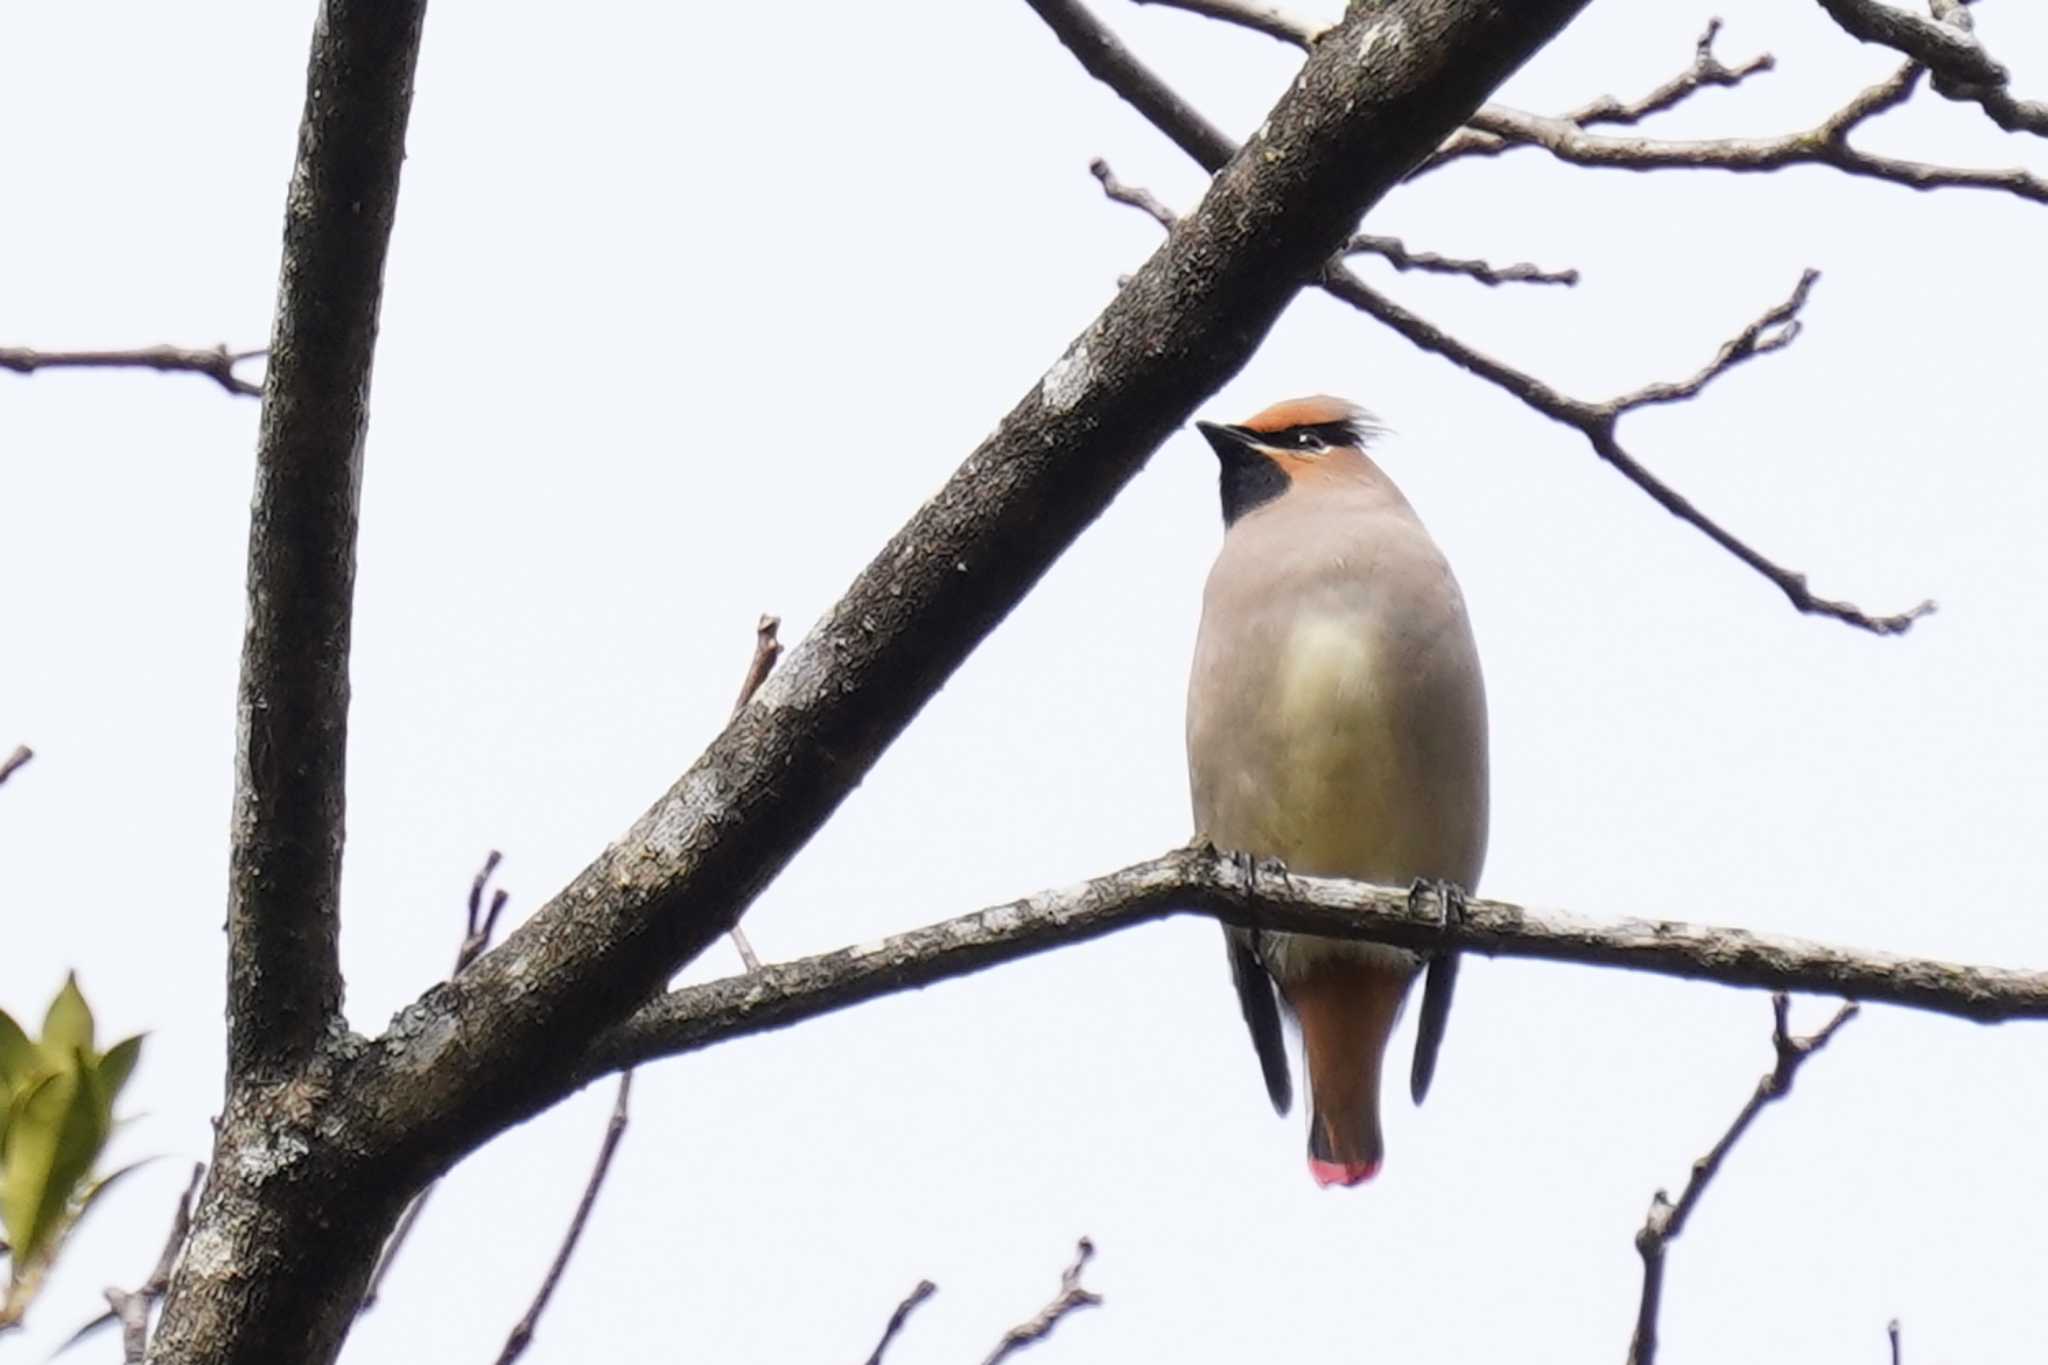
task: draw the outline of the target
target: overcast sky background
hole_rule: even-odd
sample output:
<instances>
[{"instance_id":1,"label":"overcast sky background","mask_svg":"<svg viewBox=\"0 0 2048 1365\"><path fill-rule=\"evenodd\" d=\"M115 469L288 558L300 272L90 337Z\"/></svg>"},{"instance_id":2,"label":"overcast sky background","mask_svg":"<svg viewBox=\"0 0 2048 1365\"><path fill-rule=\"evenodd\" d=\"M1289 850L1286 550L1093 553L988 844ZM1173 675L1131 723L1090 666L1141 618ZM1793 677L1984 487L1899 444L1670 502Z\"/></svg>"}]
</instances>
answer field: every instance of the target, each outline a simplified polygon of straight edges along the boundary
<instances>
[{"instance_id":1,"label":"overcast sky background","mask_svg":"<svg viewBox=\"0 0 2048 1365\"><path fill-rule=\"evenodd\" d=\"M371 1034L448 967L470 874L493 846L523 916L623 830L722 725L764 609L795 639L1159 244L1153 224L1100 196L1089 157L1186 209L1203 178L1014 2L551 7L441 2L429 14L378 353L357 599L344 952L353 1024ZM1969 190L1927 195L1814 169L1761 177L1583 172L1526 152L1459 166L1391 196L1368 224L1420 248L1583 270L1574 291L1364 273L1459 334L1585 398L1690 373L1812 264L1825 272L1796 345L1622 431L1632 450L1760 548L1873 611L1938 597L1942 613L1895 641L1796 616L1773 590L1599 465L1579 439L1326 298L1305 295L1204 415L1225 420L1313 390L1362 400L1393 428L1382 453L1460 573L1489 675L1496 780L1486 894L1585 914L1713 921L2020 968L2048 961L2042 396L2048 207ZM1035 1360L1617 1360L1626 1349L1641 1272L1631 1241L1654 1188L1679 1185L1771 1061L1762 994L1577 967L1469 962L1434 1095L1421 1111L1390 1085L1388 1167L1365 1189L1319 1192L1304 1169L1302 1119L1270 1114L1210 923L1163 923L645 1070L615 1175L529 1360L860 1360L920 1276L940 1285L889 1355L899 1365L974 1359L1050 1297L1081 1233L1107 1306L1066 1321ZM149 1266L220 1097L223 907L244 542L257 407L195 377L0 374L0 741L39 755L0 791L0 1006L33 1017L74 966L110 1032L151 1031L119 1155L163 1155L80 1234L14 1353L36 1359ZM1218 522L1211 455L1183 431L941 694L745 922L766 957L819 952L1116 868L1187 837L1181 693ZM1869 1009L1756 1127L1670 1255L1664 1361L1878 1362L1896 1315L1912 1362L2037 1358L2048 1032ZM0 5L0 341L54 348L265 340L313 6L309 3ZM579 1191L611 1100L607 1083L495 1142L447 1180L348 1360L488 1360L534 1289ZM1718 0L1730 61L1769 48L1780 69L1655 124L1671 137L1803 128L1895 65L1803 3ZM1646 90L1684 66L1710 8L1599 3L1500 96L1539 111ZM1102 13L1210 116L1242 136L1287 86L1295 52L1185 14L1101 0ZM1859 137L1903 155L2048 171L2048 148L1926 94ZM1973 11L2020 93L2048 97L2048 11L1992 0ZM736 970L721 944L686 979Z\"/></svg>"}]
</instances>

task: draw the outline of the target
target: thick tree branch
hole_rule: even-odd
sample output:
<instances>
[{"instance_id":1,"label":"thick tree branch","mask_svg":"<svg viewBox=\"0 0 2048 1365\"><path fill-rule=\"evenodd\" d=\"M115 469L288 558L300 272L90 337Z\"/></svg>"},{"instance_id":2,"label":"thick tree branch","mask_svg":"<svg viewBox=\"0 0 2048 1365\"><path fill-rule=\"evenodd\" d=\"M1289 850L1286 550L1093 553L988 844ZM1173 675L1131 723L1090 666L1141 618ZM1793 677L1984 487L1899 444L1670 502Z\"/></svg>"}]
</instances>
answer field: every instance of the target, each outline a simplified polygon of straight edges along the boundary
<instances>
[{"instance_id":1,"label":"thick tree branch","mask_svg":"<svg viewBox=\"0 0 2048 1365\"><path fill-rule=\"evenodd\" d=\"M1628 1355L1628 1365L1653 1365L1658 1344L1657 1325L1661 1309L1665 1252L1670 1242L1676 1239L1725 1159L1764 1107L1788 1095L1800 1065L1822 1048L1857 1012L1857 1005L1846 1002L1816 1034L1794 1038L1789 1031L1789 999L1783 993L1772 996L1774 1024L1772 1038L1776 1059L1773 1070L1764 1075L1728 1129L1706 1155L1695 1161L1677 1203L1671 1203L1663 1190L1655 1191L1646 1220L1634 1239L1644 1266L1636 1323Z\"/></svg>"},{"instance_id":2,"label":"thick tree branch","mask_svg":"<svg viewBox=\"0 0 2048 1365\"><path fill-rule=\"evenodd\" d=\"M346 1089L363 1114L379 1174L421 1180L487 1136L558 1098L572 1082L592 1036L620 1019L725 930L848 793L933 692L1204 396L1245 361L1293 294L1349 235L1359 215L1581 7L1584 0L1545 0L1508 7L1481 0L1397 0L1352 12L1267 119L1253 147L1219 174L1208 197L940 491L890 543L693 768L613 846L499 947L400 1015L391 1034L353 1059ZM1032 0L1054 27L1074 34L1078 5Z\"/></svg>"},{"instance_id":3,"label":"thick tree branch","mask_svg":"<svg viewBox=\"0 0 2048 1365\"><path fill-rule=\"evenodd\" d=\"M38 351L27 348L0 347L0 368L29 376L40 370L70 368L113 369L145 368L161 372L193 373L210 378L231 395L261 397L263 385L241 378L235 369L246 361L266 355L267 348L231 352L223 345L207 350L162 345L126 350L86 351Z\"/></svg>"},{"instance_id":4,"label":"thick tree branch","mask_svg":"<svg viewBox=\"0 0 2048 1365\"><path fill-rule=\"evenodd\" d=\"M237 777L229 892L229 1075L237 1083L282 1076L304 1061L340 1015L342 985L337 959L350 635L357 521L372 361L388 241L395 209L424 3L370 4L358 0L321 7L297 160L287 202L279 296L259 438L247 570L248 600L238 711Z\"/></svg>"},{"instance_id":5,"label":"thick tree branch","mask_svg":"<svg viewBox=\"0 0 2048 1365\"><path fill-rule=\"evenodd\" d=\"M1377 941L1425 952L1453 949L1495 956L1612 967L1735 986L1823 994L1909 1007L1984 1023L2048 1017L2048 974L1905 957L1738 929L1664 920L1593 921L1492 900L1469 900L1465 914L1447 918L1435 893L1300 876L1246 875L1228 855L1200 843L1078 885L1054 889L870 943L670 992L600 1039L580 1068L579 1079L787 1026L876 998L916 989L1171 915L1194 912L1246 927Z\"/></svg>"},{"instance_id":6,"label":"thick tree branch","mask_svg":"<svg viewBox=\"0 0 2048 1365\"><path fill-rule=\"evenodd\" d=\"M318 1125L334 1077L316 1066L323 1048L344 1039L337 949L351 606L363 447L386 252L395 211L425 0L325 0L316 13L296 161L287 195L278 302L260 424L248 563L249 612L242 658L228 912L228 1099L190 1245L173 1276L152 1358L161 1365L331 1359L345 1333L383 1237L410 1191L333 1179L348 1147L346 1130Z\"/></svg>"}]
</instances>

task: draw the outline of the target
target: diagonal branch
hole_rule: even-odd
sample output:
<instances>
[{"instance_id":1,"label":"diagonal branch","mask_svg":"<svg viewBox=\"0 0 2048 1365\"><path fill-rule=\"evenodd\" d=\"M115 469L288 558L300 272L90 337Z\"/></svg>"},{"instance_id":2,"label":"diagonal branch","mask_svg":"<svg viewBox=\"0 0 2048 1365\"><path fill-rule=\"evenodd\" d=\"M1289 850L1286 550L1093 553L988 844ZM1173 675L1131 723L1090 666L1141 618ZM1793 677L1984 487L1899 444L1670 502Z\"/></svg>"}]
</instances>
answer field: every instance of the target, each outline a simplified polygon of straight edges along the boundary
<instances>
[{"instance_id":1,"label":"diagonal branch","mask_svg":"<svg viewBox=\"0 0 2048 1365\"><path fill-rule=\"evenodd\" d=\"M1800 1066L1827 1043L1858 1012L1856 1004L1845 1002L1827 1024L1813 1035L1794 1038L1789 1031L1789 1000L1782 992L1772 997L1774 1023L1772 1039L1776 1057L1774 1069L1763 1076L1731 1125L1705 1156L1695 1161L1677 1203L1671 1203L1662 1189L1655 1192L1644 1224L1634 1239L1644 1267L1636 1324L1628 1355L1628 1365L1653 1365L1658 1344L1657 1325L1661 1308L1665 1252L1670 1242L1676 1239L1729 1153L1765 1107L1788 1094Z\"/></svg>"},{"instance_id":2,"label":"diagonal branch","mask_svg":"<svg viewBox=\"0 0 2048 1365\"><path fill-rule=\"evenodd\" d=\"M561 1243L532 1302L511 1331L497 1358L497 1365L513 1365L528 1349L543 1315L566 1270L583 1233L627 1127L633 1072L629 1069L621 1074L615 1093L615 1099L593 1167Z\"/></svg>"},{"instance_id":3,"label":"diagonal branch","mask_svg":"<svg viewBox=\"0 0 2048 1365\"><path fill-rule=\"evenodd\" d=\"M881 1365L888 1348L903 1328L912 1312L936 1292L937 1287L931 1280L921 1280L897 1306L886 1323L882 1335L867 1361L867 1365Z\"/></svg>"},{"instance_id":4,"label":"diagonal branch","mask_svg":"<svg viewBox=\"0 0 2048 1365\"><path fill-rule=\"evenodd\" d=\"M1653 384L1605 402L1593 403L1563 395L1543 382L1491 358L1370 288L1354 275L1333 269L1324 280L1326 290L1393 328L1419 346L1500 387L1539 413L1579 431L1598 455L1670 513L1695 528L1776 587L1799 613L1828 617L1879 635L1901 634L1937 608L1931 598L1896 614L1873 616L1854 604L1813 594L1805 574L1776 563L1726 529L1638 461L1619 441L1615 428L1621 416L1640 407L1688 399L1736 364L1787 344L1797 332L1795 318L1818 274L1808 270L1789 298L1757 319L1723 347L1712 362L1682 384Z\"/></svg>"},{"instance_id":5,"label":"diagonal branch","mask_svg":"<svg viewBox=\"0 0 2048 1365\"><path fill-rule=\"evenodd\" d=\"M0 784L4 784L6 780L32 760L35 752L27 745L19 743L10 753L0 760Z\"/></svg>"},{"instance_id":6,"label":"diagonal branch","mask_svg":"<svg viewBox=\"0 0 2048 1365\"><path fill-rule=\"evenodd\" d=\"M1598 455L1670 513L1694 527L1779 589L1799 612L1832 618L1879 635L1900 634L1937 608L1929 599L1898 615L1872 616L1851 603L1819 597L1811 591L1804 574L1778 565L1720 525L1679 492L1655 476L1620 444L1615 430L1621 417L1639 408L1690 400L1716 378L1746 361L1788 345L1798 335L1798 315L1819 275L1809 269L1786 300L1765 312L1720 348L1713 360L1685 381L1652 383L1600 403L1573 398L1482 353L1377 292L1336 261L1324 271L1323 289L1404 335L1422 349L1444 356L1470 373L1500 387L1542 415L1581 432ZM1124 185L1099 157L1091 168L1111 199L1139 208L1171 231L1176 216L1148 192Z\"/></svg>"},{"instance_id":7,"label":"diagonal branch","mask_svg":"<svg viewBox=\"0 0 2048 1365\"><path fill-rule=\"evenodd\" d=\"M1210 194L944 486L895 537L698 762L628 832L501 945L402 1013L387 1037L351 1059L345 1088L365 1127L364 1155L385 1180L420 1181L486 1136L565 1094L593 1036L623 1018L725 930L831 813L932 694L1200 401L1243 363L1296 292L1352 231L1359 215L1581 8L1585 0L1394 0L1352 10L1265 121L1255 145L1218 175ZM1068 0L1031 0L1063 38L1082 31L1087 12Z\"/></svg>"},{"instance_id":8,"label":"diagonal branch","mask_svg":"<svg viewBox=\"0 0 2048 1365\"><path fill-rule=\"evenodd\" d=\"M70 368L109 369L149 369L166 373L177 372L194 373L211 379L231 395L261 397L263 385L241 378L235 369L246 361L267 355L267 348L230 352L223 344L207 350L159 345L135 349L92 351L38 351L27 348L0 347L0 368L29 376L40 370Z\"/></svg>"},{"instance_id":9,"label":"diagonal branch","mask_svg":"<svg viewBox=\"0 0 2048 1365\"><path fill-rule=\"evenodd\" d=\"M1435 894L1295 875L1248 878L1229 855L1199 843L1077 885L1043 892L870 943L670 992L600 1039L582 1063L579 1079L795 1024L817 1016L1182 913L1202 914L1245 927L1375 941L1428 953L1452 949L1494 956L1610 967L1741 987L1825 994L1908 1007L1984 1023L2048 1018L2048 974L1911 958L1723 927L1662 920L1593 921L1492 900L1470 900L1464 914L1447 919Z\"/></svg>"},{"instance_id":10,"label":"diagonal branch","mask_svg":"<svg viewBox=\"0 0 2048 1365\"><path fill-rule=\"evenodd\" d=\"M247 570L248 614L242 655L229 895L229 1076L234 1083L283 1075L309 1055L341 1013L342 982L337 958L350 636L359 501L373 352L421 29L423 0L395 4L328 4L321 11L286 218L278 304L258 444Z\"/></svg>"}]
</instances>

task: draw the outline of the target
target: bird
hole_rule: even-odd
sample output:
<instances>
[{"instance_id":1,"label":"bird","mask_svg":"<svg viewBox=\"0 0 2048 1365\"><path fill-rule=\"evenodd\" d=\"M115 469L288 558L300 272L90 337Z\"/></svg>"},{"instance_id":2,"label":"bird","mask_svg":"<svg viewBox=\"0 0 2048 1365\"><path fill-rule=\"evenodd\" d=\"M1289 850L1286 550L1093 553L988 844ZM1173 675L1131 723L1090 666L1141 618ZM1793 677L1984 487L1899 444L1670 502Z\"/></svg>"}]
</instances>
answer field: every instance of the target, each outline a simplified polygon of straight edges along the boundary
<instances>
[{"instance_id":1,"label":"bird","mask_svg":"<svg viewBox=\"0 0 2048 1365\"><path fill-rule=\"evenodd\" d=\"M1224 539L1205 586L1187 699L1186 740L1193 816L1198 836L1257 865L1276 859L1290 872L1397 886L1441 885L1449 896L1476 888L1488 838L1488 733L1484 682L1467 608L1450 566L1412 507L1366 450L1383 431L1368 411L1341 399L1319 395L1279 402L1240 424L1195 423L1219 460ZM1299 1022L1309 1093L1308 1165L1318 1186L1356 1186L1374 1177L1384 1161L1379 1084L1387 1042L1423 960L1390 945L1224 926L1231 974L1275 1111L1286 1115L1293 1094L1280 1011ZM1457 960L1448 954L1433 961L1410 1087L1418 1104L1429 1087Z\"/></svg>"}]
</instances>

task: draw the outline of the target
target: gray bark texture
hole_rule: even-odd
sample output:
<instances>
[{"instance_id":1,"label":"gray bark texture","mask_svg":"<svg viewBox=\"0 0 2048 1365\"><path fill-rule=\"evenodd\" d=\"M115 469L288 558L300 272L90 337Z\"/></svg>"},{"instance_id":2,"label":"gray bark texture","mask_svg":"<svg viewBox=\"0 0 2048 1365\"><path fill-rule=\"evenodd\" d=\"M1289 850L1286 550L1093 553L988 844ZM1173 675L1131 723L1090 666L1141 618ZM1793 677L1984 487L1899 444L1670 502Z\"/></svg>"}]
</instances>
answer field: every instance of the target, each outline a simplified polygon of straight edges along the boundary
<instances>
[{"instance_id":1,"label":"gray bark texture","mask_svg":"<svg viewBox=\"0 0 2048 1365\"><path fill-rule=\"evenodd\" d=\"M297 165L288 202L285 256L259 460L231 902L229 1091L209 1179L172 1282L152 1359L162 1362L329 1362L338 1352L380 1245L410 1194L493 1135L560 1099L587 1078L590 1049L735 922L949 676L1178 425L1249 358L1283 308L1354 231L1359 218L1581 9L1587 0L1362 0L1321 40L1292 88L1161 248L878 556L707 752L627 832L504 943L412 1006L374 1043L345 1032L335 958L349 603L370 356L423 0L327 0L316 32Z\"/></svg>"},{"instance_id":2,"label":"gray bark texture","mask_svg":"<svg viewBox=\"0 0 2048 1365\"><path fill-rule=\"evenodd\" d=\"M883 939L669 992L599 1038L584 1063L584 1079L783 1027L882 996L908 991L1173 915L1193 912L1252 929L1373 940L1429 953L1450 949L1493 956L1599 965L1776 991L1806 992L1901 1005L1982 1023L2048 1018L2048 974L1913 958L1731 928L1663 920L1596 921L1489 900L1472 900L1452 919L1434 889L1380 888L1357 882L1247 871L1226 853L1194 845L1067 888L1049 890Z\"/></svg>"}]
</instances>

